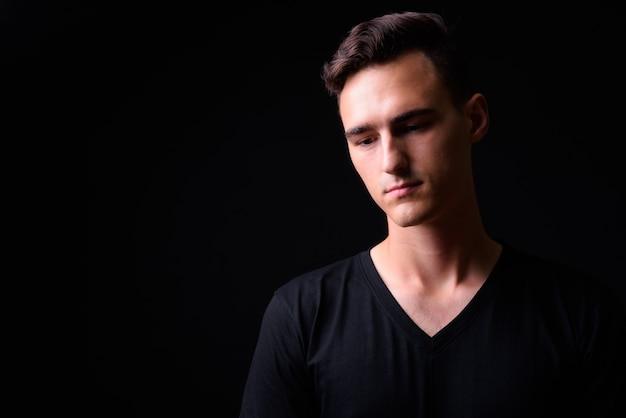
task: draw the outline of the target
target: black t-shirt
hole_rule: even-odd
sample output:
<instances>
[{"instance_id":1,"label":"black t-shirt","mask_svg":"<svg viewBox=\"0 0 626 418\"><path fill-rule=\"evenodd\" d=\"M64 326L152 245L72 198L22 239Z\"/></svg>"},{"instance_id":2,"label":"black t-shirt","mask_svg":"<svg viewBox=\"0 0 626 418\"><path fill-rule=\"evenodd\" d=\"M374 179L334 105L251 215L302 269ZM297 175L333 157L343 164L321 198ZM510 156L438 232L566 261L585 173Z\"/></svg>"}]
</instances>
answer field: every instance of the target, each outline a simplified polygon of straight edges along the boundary
<instances>
[{"instance_id":1,"label":"black t-shirt","mask_svg":"<svg viewBox=\"0 0 626 418\"><path fill-rule=\"evenodd\" d=\"M626 327L621 303L601 283L567 267L523 253L506 245L493 271L471 301L459 315L432 337L423 332L400 307L379 276L367 251L294 278L276 291L265 312L243 396L240 418L259 417L277 418L322 417L344 418L357 417L493 417L586 416L625 416Z\"/></svg>"}]
</instances>

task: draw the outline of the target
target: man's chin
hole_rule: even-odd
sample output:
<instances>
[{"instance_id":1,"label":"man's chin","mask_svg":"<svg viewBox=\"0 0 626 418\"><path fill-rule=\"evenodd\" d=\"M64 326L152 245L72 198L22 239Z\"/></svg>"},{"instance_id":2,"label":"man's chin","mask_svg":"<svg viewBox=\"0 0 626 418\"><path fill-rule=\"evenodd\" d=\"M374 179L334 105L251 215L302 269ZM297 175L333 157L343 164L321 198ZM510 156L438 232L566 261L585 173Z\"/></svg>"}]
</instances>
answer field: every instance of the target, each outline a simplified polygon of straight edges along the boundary
<instances>
[{"instance_id":1,"label":"man's chin","mask_svg":"<svg viewBox=\"0 0 626 418\"><path fill-rule=\"evenodd\" d=\"M424 218L416 214L410 213L402 213L400 214L396 214L390 217L391 221L397 225L398 227L405 228L421 225L424 221Z\"/></svg>"}]
</instances>

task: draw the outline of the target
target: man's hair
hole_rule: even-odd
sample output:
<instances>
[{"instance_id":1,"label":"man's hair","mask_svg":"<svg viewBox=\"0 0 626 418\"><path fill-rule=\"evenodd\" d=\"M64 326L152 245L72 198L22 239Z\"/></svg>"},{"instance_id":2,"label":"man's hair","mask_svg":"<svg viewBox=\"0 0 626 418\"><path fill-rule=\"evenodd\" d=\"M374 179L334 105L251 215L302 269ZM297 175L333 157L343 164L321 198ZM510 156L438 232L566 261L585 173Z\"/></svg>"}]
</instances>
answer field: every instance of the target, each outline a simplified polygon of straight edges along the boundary
<instances>
[{"instance_id":1,"label":"man's hair","mask_svg":"<svg viewBox=\"0 0 626 418\"><path fill-rule=\"evenodd\" d=\"M322 76L326 89L331 96L338 97L348 78L368 66L390 62L408 52L421 51L432 62L442 81L447 87L455 104L460 105L471 96L468 73L463 58L452 37L452 32L439 14L406 11L399 13L391 13L357 24L348 32L329 62L323 65Z\"/></svg>"}]
</instances>

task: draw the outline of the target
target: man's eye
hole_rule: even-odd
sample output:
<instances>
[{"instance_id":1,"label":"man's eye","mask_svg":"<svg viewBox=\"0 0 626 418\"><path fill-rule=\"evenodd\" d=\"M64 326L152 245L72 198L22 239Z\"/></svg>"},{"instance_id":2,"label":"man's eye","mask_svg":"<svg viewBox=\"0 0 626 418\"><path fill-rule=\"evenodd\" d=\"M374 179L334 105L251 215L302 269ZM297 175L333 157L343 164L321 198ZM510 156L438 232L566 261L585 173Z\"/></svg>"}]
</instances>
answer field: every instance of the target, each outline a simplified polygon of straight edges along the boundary
<instances>
[{"instance_id":1,"label":"man's eye","mask_svg":"<svg viewBox=\"0 0 626 418\"><path fill-rule=\"evenodd\" d=\"M411 132L423 130L427 125L428 124L421 123L419 124L406 125L405 129L407 132Z\"/></svg>"},{"instance_id":2,"label":"man's eye","mask_svg":"<svg viewBox=\"0 0 626 418\"><path fill-rule=\"evenodd\" d=\"M371 144L374 142L374 138L370 137L366 137L368 138L364 138L358 141L357 145L364 145L366 146Z\"/></svg>"}]
</instances>

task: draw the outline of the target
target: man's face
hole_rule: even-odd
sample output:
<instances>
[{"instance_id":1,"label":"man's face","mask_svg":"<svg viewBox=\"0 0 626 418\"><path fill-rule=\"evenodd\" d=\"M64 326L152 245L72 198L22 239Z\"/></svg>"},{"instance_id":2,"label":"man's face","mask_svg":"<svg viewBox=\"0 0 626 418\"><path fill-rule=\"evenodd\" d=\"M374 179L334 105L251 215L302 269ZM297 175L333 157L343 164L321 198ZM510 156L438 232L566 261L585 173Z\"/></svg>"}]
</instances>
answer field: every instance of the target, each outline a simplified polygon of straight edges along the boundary
<instances>
[{"instance_id":1,"label":"man's face","mask_svg":"<svg viewBox=\"0 0 626 418\"><path fill-rule=\"evenodd\" d=\"M390 63L368 67L349 78L339 97L339 109L347 140L349 153L355 168L373 199L394 223L402 227L444 221L473 197L471 162L471 120L467 113L454 107L449 93L438 77L433 65L419 52L411 52Z\"/></svg>"}]
</instances>

